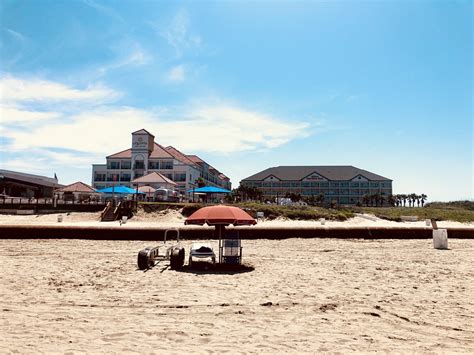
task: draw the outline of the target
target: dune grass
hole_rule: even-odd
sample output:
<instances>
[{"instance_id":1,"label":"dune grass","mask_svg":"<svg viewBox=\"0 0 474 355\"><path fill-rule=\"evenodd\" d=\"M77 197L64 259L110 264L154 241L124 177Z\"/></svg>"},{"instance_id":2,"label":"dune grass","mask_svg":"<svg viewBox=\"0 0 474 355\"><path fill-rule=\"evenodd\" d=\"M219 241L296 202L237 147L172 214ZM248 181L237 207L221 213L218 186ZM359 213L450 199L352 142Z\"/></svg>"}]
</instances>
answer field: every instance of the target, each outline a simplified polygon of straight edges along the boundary
<instances>
[{"instance_id":1,"label":"dune grass","mask_svg":"<svg viewBox=\"0 0 474 355\"><path fill-rule=\"evenodd\" d=\"M257 212L263 212L266 219L285 218L295 220L318 220L322 218L329 220L334 220L343 221L353 217L358 213L372 214L380 218L393 221L401 221L401 216L417 216L419 220L430 219L441 221L474 222L474 202L468 201L458 201L446 203L438 202L428 204L423 207L344 207L330 208L310 206L283 206L253 202L238 203L236 205L242 208L255 217ZM158 210L171 209L181 210L182 215L187 217L197 210L207 205L195 203L140 203L145 212L149 212Z\"/></svg>"}]
</instances>

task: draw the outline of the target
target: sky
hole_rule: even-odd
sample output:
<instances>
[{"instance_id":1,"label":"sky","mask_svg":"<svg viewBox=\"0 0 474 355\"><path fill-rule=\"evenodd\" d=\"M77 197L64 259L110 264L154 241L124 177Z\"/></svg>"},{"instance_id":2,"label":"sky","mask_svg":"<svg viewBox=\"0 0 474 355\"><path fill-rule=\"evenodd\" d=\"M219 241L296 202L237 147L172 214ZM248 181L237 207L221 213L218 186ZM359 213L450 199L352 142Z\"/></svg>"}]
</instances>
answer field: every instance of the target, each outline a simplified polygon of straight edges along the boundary
<instances>
[{"instance_id":1,"label":"sky","mask_svg":"<svg viewBox=\"0 0 474 355\"><path fill-rule=\"evenodd\" d=\"M155 140L164 146L172 145L188 154L196 154L231 178L234 188L243 179L269 167L283 165L353 165L393 180L393 193L426 193L430 202L474 198L473 134L473 4L469 1L258 1L140 1L56 0L18 1L2 0L0 4L1 41L0 46L0 168L49 176L56 174L63 185L79 181L91 184L92 164L104 164L106 156L131 147L131 132L144 128L155 135Z\"/></svg>"}]
</instances>

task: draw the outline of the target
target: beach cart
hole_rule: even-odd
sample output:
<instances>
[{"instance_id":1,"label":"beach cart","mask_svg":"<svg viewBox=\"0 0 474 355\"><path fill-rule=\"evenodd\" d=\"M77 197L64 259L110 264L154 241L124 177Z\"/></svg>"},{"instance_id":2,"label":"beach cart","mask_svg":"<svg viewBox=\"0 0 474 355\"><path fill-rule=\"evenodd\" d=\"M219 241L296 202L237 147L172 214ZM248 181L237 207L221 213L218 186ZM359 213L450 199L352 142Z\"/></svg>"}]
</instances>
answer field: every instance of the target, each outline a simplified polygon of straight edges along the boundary
<instances>
[{"instance_id":1,"label":"beach cart","mask_svg":"<svg viewBox=\"0 0 474 355\"><path fill-rule=\"evenodd\" d=\"M163 261L169 261L169 265L171 269L176 270L180 269L184 266L185 260L185 250L183 246L181 246L178 229L169 229L165 231L163 244L155 247L148 247L139 251L137 262L139 270L145 270L153 267L157 264ZM176 232L176 243L167 243L168 232Z\"/></svg>"}]
</instances>

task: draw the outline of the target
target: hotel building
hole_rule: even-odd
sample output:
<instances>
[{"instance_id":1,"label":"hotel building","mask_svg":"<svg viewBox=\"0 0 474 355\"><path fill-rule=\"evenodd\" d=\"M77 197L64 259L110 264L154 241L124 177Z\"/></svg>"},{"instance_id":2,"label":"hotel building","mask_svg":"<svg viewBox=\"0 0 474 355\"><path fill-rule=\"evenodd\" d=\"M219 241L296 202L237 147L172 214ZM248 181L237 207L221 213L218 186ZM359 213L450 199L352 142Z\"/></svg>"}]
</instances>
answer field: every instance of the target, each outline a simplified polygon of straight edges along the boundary
<instances>
[{"instance_id":1,"label":"hotel building","mask_svg":"<svg viewBox=\"0 0 474 355\"><path fill-rule=\"evenodd\" d=\"M176 190L183 194L197 185L198 178L202 178L207 186L215 186L231 190L231 183L229 178L197 156L184 154L172 146L164 147L154 141L154 136L146 130L142 129L132 133L132 145L129 149L110 155L106 157L106 164L92 164L92 185L96 190L116 185L123 185L133 187L132 180L154 172L159 172L176 183Z\"/></svg>"},{"instance_id":2,"label":"hotel building","mask_svg":"<svg viewBox=\"0 0 474 355\"><path fill-rule=\"evenodd\" d=\"M387 197L392 194L392 180L365 170L360 169L352 166L281 166L269 168L242 180L240 184L244 186L258 188L263 192L263 197L267 199L273 199L277 197L283 197L288 193L295 193L299 194L304 198L323 195L325 204L333 203L347 205L351 205L359 203L363 204L363 196L377 193L384 196L385 200L384 204L387 204Z\"/></svg>"}]
</instances>

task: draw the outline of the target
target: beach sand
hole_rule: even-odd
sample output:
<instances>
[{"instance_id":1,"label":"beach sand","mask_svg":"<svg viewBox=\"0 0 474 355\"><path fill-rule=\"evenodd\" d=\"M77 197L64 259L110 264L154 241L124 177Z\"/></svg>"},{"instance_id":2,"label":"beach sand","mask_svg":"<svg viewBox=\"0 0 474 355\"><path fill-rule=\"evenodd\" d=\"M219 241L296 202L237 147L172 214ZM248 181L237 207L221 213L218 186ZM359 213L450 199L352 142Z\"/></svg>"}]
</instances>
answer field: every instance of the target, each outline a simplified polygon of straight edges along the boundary
<instances>
[{"instance_id":1,"label":"beach sand","mask_svg":"<svg viewBox=\"0 0 474 355\"><path fill-rule=\"evenodd\" d=\"M0 215L0 225L54 225L77 226L92 226L96 227L111 226L120 226L119 221L107 222L100 222L100 212L94 213L88 213L73 212L69 213L34 215ZM184 222L186 218L177 210L164 210L166 211L148 213L141 211L121 226L124 228L128 227L133 227L186 228L196 228L193 226L185 226ZM425 221L409 222L397 222L380 219L372 215L364 215L362 214L345 221L336 221L326 220L324 225L329 228L334 227L400 227L404 228L421 227L426 227ZM272 220L262 219L257 222L259 223L251 228L265 228L272 227L277 228L308 227L321 226L321 222L314 220L291 220L280 218ZM474 223L463 223L452 221L441 221L437 223L439 228L472 228L474 233ZM58 223L58 216L61 216L62 222Z\"/></svg>"},{"instance_id":2,"label":"beach sand","mask_svg":"<svg viewBox=\"0 0 474 355\"><path fill-rule=\"evenodd\" d=\"M145 272L137 270L136 259L139 250L154 243L135 241L52 240L0 240L0 335L0 352L35 353L39 352L84 353L108 352L167 353L282 353L370 351L409 352L471 352L474 348L474 240L450 240L450 250L434 250L431 240L379 240L288 239L279 241L261 240L243 241L244 264L253 270L241 273L215 274L210 271L171 271L163 264ZM191 240L184 243L188 254Z\"/></svg>"}]
</instances>

